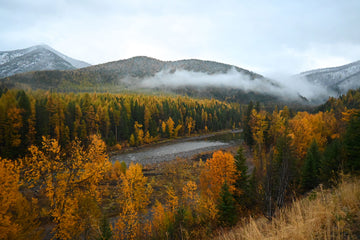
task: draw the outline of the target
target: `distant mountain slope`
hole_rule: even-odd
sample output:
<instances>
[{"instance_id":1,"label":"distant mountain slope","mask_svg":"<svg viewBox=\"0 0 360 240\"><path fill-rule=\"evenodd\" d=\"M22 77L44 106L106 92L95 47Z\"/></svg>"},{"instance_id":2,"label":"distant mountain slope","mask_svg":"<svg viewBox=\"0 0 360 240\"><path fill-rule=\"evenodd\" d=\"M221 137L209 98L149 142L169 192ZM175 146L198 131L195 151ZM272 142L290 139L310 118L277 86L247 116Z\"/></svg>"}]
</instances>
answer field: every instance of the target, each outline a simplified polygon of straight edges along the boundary
<instances>
[{"instance_id":1,"label":"distant mountain slope","mask_svg":"<svg viewBox=\"0 0 360 240\"><path fill-rule=\"evenodd\" d=\"M301 73L302 76L306 77L309 81L315 83L313 84L321 85L329 89L341 94L345 94L349 89L355 89L360 87L360 60L352 63L345 65L337 67L320 69L313 70Z\"/></svg>"},{"instance_id":2,"label":"distant mountain slope","mask_svg":"<svg viewBox=\"0 0 360 240\"><path fill-rule=\"evenodd\" d=\"M193 72L199 72L204 73L210 75L218 73L227 73L230 69L235 68L239 73L243 73L247 75L252 79L257 78L264 78L260 75L231 65L211 61L207 61L194 59L174 61L163 61L148 57L144 56L138 56L131 58L107 63L89 67L80 71L96 72L100 72L107 75L111 75L117 79L128 77L132 77L141 79L147 77L151 77L160 72L161 71L168 71L169 73L173 73L179 70L183 70Z\"/></svg>"},{"instance_id":3,"label":"distant mountain slope","mask_svg":"<svg viewBox=\"0 0 360 240\"><path fill-rule=\"evenodd\" d=\"M198 73L202 76L217 76L216 74L226 74L231 70L250 80L259 79L266 82L270 82L262 76L244 69L225 64L209 61L195 60L167 61L162 61L152 58L142 56L93 66L85 68L67 71L50 71L32 72L20 74L6 78L8 82L17 83L24 83L28 84L32 87L37 88L36 83L44 79L43 83L52 82L60 87L65 83L70 83L73 85L85 85L82 87L100 85L107 85L123 87L141 87L142 82L160 74L163 78L165 73L168 77L182 71L192 73ZM166 83L167 79L163 79L162 83ZM54 87L53 83L48 87Z\"/></svg>"},{"instance_id":4,"label":"distant mountain slope","mask_svg":"<svg viewBox=\"0 0 360 240\"><path fill-rule=\"evenodd\" d=\"M135 92L179 94L193 97L206 98L213 98L244 103L251 101L274 102L278 102L286 100L305 102L308 101L295 93L290 94L282 86L275 82L256 73L232 65L215 62L194 59L174 61L163 61L148 57L143 56L139 56L128 59L111 62L79 69L62 71L38 71L14 75L0 80L0 84L10 87L16 87L38 89L56 89L60 91L98 91L119 92L126 91Z\"/></svg>"},{"instance_id":5,"label":"distant mountain slope","mask_svg":"<svg viewBox=\"0 0 360 240\"><path fill-rule=\"evenodd\" d=\"M82 68L91 66L92 65L88 63L80 60L74 59L63 54L59 52L47 45L40 45L40 46L49 50L50 51L51 51L59 56L76 68Z\"/></svg>"},{"instance_id":6,"label":"distant mountain slope","mask_svg":"<svg viewBox=\"0 0 360 240\"><path fill-rule=\"evenodd\" d=\"M28 72L32 71L49 70L69 70L78 68L82 67L91 66L84 62L70 58L46 45L39 45L28 48L19 50L9 51L0 51L0 78L10 76L15 74Z\"/></svg>"}]
</instances>

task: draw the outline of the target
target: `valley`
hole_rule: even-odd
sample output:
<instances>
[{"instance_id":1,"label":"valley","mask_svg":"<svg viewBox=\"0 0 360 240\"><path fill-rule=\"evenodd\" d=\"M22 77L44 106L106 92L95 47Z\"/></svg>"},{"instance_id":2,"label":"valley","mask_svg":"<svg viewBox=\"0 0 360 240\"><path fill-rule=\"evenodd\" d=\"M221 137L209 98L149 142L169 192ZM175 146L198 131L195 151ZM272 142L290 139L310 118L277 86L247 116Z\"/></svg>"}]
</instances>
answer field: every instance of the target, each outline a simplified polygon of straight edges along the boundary
<instances>
[{"instance_id":1,"label":"valley","mask_svg":"<svg viewBox=\"0 0 360 240\"><path fill-rule=\"evenodd\" d=\"M191 137L187 137L183 139L178 139L163 143L157 143L127 151L123 153L111 153L110 161L113 162L117 161L121 162L125 162L128 167L132 163L139 163L143 165L147 165L167 161L171 161L177 158L182 158L187 159L203 152L213 152L220 149L225 149L230 147L239 145L242 141L241 134L242 131L238 130L232 130L213 134L207 134L203 136Z\"/></svg>"},{"instance_id":2,"label":"valley","mask_svg":"<svg viewBox=\"0 0 360 240\"><path fill-rule=\"evenodd\" d=\"M291 203L302 208L298 213L305 216L310 210L299 199L305 198L306 205L326 203L333 207L337 205L350 208L345 201L331 202L314 200L324 196L323 188L340 192L353 186L360 171L359 147L360 139L360 93L358 75L358 62L336 68L315 70L298 75L288 81L298 81L296 86L269 78L242 68L217 62L193 59L174 61L163 61L143 56L91 66L66 56L46 46L37 46L27 49L0 53L0 70L5 75L0 81L0 217L0 239L158 239L229 239L260 226L263 232L245 239L265 238L267 229L271 229L273 235L277 230L269 225L276 223L286 226L278 217ZM326 236L358 236L358 208L351 208L351 222L338 217L345 212L329 211L324 218L317 218L318 227L326 226L330 229ZM312 89L307 98L299 92L304 89ZM330 221L342 224L347 228L334 228ZM359 196L352 196L352 204L360 201ZM41 69L30 68L32 62Z\"/></svg>"}]
</instances>

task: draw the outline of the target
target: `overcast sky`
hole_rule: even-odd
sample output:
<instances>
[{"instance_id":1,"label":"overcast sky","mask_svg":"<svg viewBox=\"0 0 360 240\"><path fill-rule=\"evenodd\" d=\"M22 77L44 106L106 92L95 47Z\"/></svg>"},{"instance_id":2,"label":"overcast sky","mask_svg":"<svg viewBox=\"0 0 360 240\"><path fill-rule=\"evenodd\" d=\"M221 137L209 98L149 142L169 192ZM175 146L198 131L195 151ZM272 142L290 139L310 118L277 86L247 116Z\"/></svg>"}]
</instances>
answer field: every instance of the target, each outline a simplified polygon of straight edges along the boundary
<instances>
[{"instance_id":1,"label":"overcast sky","mask_svg":"<svg viewBox=\"0 0 360 240\"><path fill-rule=\"evenodd\" d=\"M292 74L316 68L336 66L360 60L360 0L300 0L220 0L151 0L103 0L99 1L91 0L0 0L0 51L17 49L39 44L46 44L71 57L94 64L118 60L140 55L150 56L162 60L175 60L193 58L229 63L267 76L277 74Z\"/></svg>"}]
</instances>

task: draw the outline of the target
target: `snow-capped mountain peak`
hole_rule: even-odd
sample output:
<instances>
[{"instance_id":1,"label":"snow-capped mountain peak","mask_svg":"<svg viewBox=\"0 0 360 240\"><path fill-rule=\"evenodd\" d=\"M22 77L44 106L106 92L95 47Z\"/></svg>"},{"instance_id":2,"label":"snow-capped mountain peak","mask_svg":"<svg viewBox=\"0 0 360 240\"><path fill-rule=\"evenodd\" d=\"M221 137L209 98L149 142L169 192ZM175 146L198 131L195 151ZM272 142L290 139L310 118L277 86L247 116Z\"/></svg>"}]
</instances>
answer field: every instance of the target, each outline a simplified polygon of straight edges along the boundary
<instances>
[{"instance_id":1,"label":"snow-capped mountain peak","mask_svg":"<svg viewBox=\"0 0 360 240\"><path fill-rule=\"evenodd\" d=\"M360 60L352 63L337 67L320 69L317 69L301 73L300 75L304 76L311 82L315 84L323 86L338 93L342 94L346 93L350 89L355 89L360 87Z\"/></svg>"},{"instance_id":2,"label":"snow-capped mountain peak","mask_svg":"<svg viewBox=\"0 0 360 240\"><path fill-rule=\"evenodd\" d=\"M0 78L10 76L14 74L32 71L47 70L67 70L85 67L90 66L90 64L71 58L57 51L46 45L37 45L28 48L10 51L0 51Z\"/></svg>"}]
</instances>

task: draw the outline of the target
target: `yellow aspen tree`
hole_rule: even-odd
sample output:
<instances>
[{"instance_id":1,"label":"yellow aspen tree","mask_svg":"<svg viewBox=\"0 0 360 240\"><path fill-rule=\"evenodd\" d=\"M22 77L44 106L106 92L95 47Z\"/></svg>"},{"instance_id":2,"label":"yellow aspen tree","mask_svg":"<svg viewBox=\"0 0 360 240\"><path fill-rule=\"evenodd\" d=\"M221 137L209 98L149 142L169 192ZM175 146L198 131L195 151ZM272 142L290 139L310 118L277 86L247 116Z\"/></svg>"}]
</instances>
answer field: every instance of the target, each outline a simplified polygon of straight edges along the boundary
<instances>
[{"instance_id":1,"label":"yellow aspen tree","mask_svg":"<svg viewBox=\"0 0 360 240\"><path fill-rule=\"evenodd\" d=\"M149 131L146 131L146 133L144 137L144 142L147 144L151 143L152 141Z\"/></svg>"},{"instance_id":2,"label":"yellow aspen tree","mask_svg":"<svg viewBox=\"0 0 360 240\"><path fill-rule=\"evenodd\" d=\"M138 123L136 120L134 124L135 137L136 141L136 145L143 144L144 140L144 133L142 129L143 125Z\"/></svg>"},{"instance_id":3,"label":"yellow aspen tree","mask_svg":"<svg viewBox=\"0 0 360 240\"><path fill-rule=\"evenodd\" d=\"M178 124L174 130L174 137L177 138L179 134L179 132L182 128L182 124Z\"/></svg>"},{"instance_id":4,"label":"yellow aspen tree","mask_svg":"<svg viewBox=\"0 0 360 240\"><path fill-rule=\"evenodd\" d=\"M316 114L310 114L306 112L298 112L294 118L289 121L291 132L290 136L292 139L292 143L294 147L299 159L303 159L304 158L311 143L315 139L318 144L320 150L323 150L328 138L335 138L339 136L337 129L337 122L335 116L333 112L320 112Z\"/></svg>"},{"instance_id":5,"label":"yellow aspen tree","mask_svg":"<svg viewBox=\"0 0 360 240\"><path fill-rule=\"evenodd\" d=\"M169 137L172 138L174 137L174 126L175 124L171 117L170 116L166 122L167 128L169 132Z\"/></svg>"},{"instance_id":6,"label":"yellow aspen tree","mask_svg":"<svg viewBox=\"0 0 360 240\"><path fill-rule=\"evenodd\" d=\"M40 149L35 146L29 148L30 154L24 160L22 164L25 179L29 188L38 187L44 191L49 202L48 211L55 225L53 230L55 237L63 239L71 239L75 236L79 236L86 231L90 231L86 222L83 221L84 218L88 219L89 215L93 215L93 211L87 211L86 216L81 213L82 203L80 200L85 197L98 201L100 196L98 185L108 171L110 166L105 150L105 143L97 136L95 135L90 137L90 143L88 149L83 149L79 142L73 141L70 152L66 157L62 152L58 142L54 139L43 138L43 147ZM96 226L91 226L91 228L96 228Z\"/></svg>"},{"instance_id":7,"label":"yellow aspen tree","mask_svg":"<svg viewBox=\"0 0 360 240\"><path fill-rule=\"evenodd\" d=\"M130 146L136 146L136 143L135 139L134 134L131 134L129 141Z\"/></svg>"},{"instance_id":8,"label":"yellow aspen tree","mask_svg":"<svg viewBox=\"0 0 360 240\"><path fill-rule=\"evenodd\" d=\"M183 195L185 203L185 205L189 206L191 209L195 209L199 201L199 197L197 192L198 188L196 183L193 181L188 181L184 186L182 190L183 190Z\"/></svg>"},{"instance_id":9,"label":"yellow aspen tree","mask_svg":"<svg viewBox=\"0 0 360 240\"><path fill-rule=\"evenodd\" d=\"M268 128L268 124L266 120L266 112L262 111L258 112L254 109L253 108L250 118L250 124L251 130L256 147L254 148L255 158L255 164L257 168L258 171L261 172L265 171L266 164L264 163L265 159L265 155L266 151L265 146L264 131Z\"/></svg>"},{"instance_id":10,"label":"yellow aspen tree","mask_svg":"<svg viewBox=\"0 0 360 240\"><path fill-rule=\"evenodd\" d=\"M37 200L33 199L29 201L23 196L19 190L21 185L20 180L20 171L18 163L16 162L0 158L0 239L40 239L41 231L39 227L37 207Z\"/></svg>"},{"instance_id":11,"label":"yellow aspen tree","mask_svg":"<svg viewBox=\"0 0 360 240\"><path fill-rule=\"evenodd\" d=\"M8 160L0 158L0 239L6 239L10 236L18 233L20 226L16 224L12 214L11 208L15 205L18 199L20 194L19 189L19 178L20 176L18 168L16 167L14 163Z\"/></svg>"},{"instance_id":12,"label":"yellow aspen tree","mask_svg":"<svg viewBox=\"0 0 360 240\"><path fill-rule=\"evenodd\" d=\"M118 180L122 177L121 176L124 172L122 168L122 164L117 160L113 163L113 165L111 169L111 173L110 171L111 176L110 176L112 180Z\"/></svg>"},{"instance_id":13,"label":"yellow aspen tree","mask_svg":"<svg viewBox=\"0 0 360 240\"><path fill-rule=\"evenodd\" d=\"M191 133L195 128L195 119L194 121L192 117L186 117L185 124L187 128L189 137Z\"/></svg>"},{"instance_id":14,"label":"yellow aspen tree","mask_svg":"<svg viewBox=\"0 0 360 240\"><path fill-rule=\"evenodd\" d=\"M198 209L200 220L202 222L207 222L212 223L216 222L218 211L216 205L216 201L213 199L205 195L202 195L200 198Z\"/></svg>"},{"instance_id":15,"label":"yellow aspen tree","mask_svg":"<svg viewBox=\"0 0 360 240\"><path fill-rule=\"evenodd\" d=\"M153 229L153 234L155 234L157 238L161 239L165 237L165 234L167 226L167 218L164 207L157 199L153 208L152 207L153 215L152 223Z\"/></svg>"},{"instance_id":16,"label":"yellow aspen tree","mask_svg":"<svg viewBox=\"0 0 360 240\"><path fill-rule=\"evenodd\" d=\"M114 239L117 240L127 239L132 240L138 239L138 238L140 234L140 224L138 215L138 211L136 211L136 208L134 204L131 200L127 200L124 204L120 213L119 218L115 225L115 229Z\"/></svg>"},{"instance_id":17,"label":"yellow aspen tree","mask_svg":"<svg viewBox=\"0 0 360 240\"><path fill-rule=\"evenodd\" d=\"M139 216L138 216L140 211L146 208L149 203L152 190L151 185L147 183L147 178L143 176L141 165L131 163L128 169L125 174L122 174L121 181L122 179L121 190L123 195L120 200L120 204L121 208L119 219L116 224L115 229L115 239L136 239L140 233Z\"/></svg>"},{"instance_id":18,"label":"yellow aspen tree","mask_svg":"<svg viewBox=\"0 0 360 240\"><path fill-rule=\"evenodd\" d=\"M163 121L161 125L162 133L165 134L166 134L166 122Z\"/></svg>"},{"instance_id":19,"label":"yellow aspen tree","mask_svg":"<svg viewBox=\"0 0 360 240\"><path fill-rule=\"evenodd\" d=\"M215 200L218 199L220 193L221 187L226 181L229 186L230 191L233 192L235 189L233 185L236 179L235 159L232 154L225 152L221 151L217 151L213 153L212 158L208 159L205 164L204 168L201 172L200 176L200 180L201 192L206 195L210 198Z\"/></svg>"},{"instance_id":20,"label":"yellow aspen tree","mask_svg":"<svg viewBox=\"0 0 360 240\"><path fill-rule=\"evenodd\" d=\"M150 184L147 183L147 179L142 172L142 168L140 164L135 164L131 163L126 173L121 176L122 183L121 188L124 198L124 199L129 200L130 198L134 205L136 211L143 209L148 205L150 200L150 196L152 192L152 188Z\"/></svg>"},{"instance_id":21,"label":"yellow aspen tree","mask_svg":"<svg viewBox=\"0 0 360 240\"><path fill-rule=\"evenodd\" d=\"M179 199L176 195L175 190L174 191L173 187L168 187L167 190L167 205L170 211L170 213L174 216L179 205Z\"/></svg>"}]
</instances>

